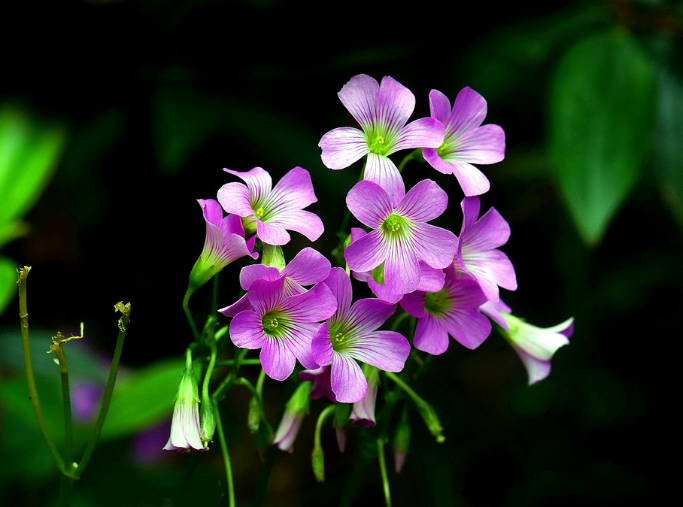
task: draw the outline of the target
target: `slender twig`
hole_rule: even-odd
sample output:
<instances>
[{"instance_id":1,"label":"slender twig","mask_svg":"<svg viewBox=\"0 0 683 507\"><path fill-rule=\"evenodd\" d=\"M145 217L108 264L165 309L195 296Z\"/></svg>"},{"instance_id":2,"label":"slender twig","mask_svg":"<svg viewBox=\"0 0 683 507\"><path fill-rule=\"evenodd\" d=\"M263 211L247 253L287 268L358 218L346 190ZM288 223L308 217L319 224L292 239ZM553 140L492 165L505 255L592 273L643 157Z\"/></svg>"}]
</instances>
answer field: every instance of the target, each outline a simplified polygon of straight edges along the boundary
<instances>
[{"instance_id":1,"label":"slender twig","mask_svg":"<svg viewBox=\"0 0 683 507\"><path fill-rule=\"evenodd\" d=\"M43 414L35 382L33 370L30 346L26 286L26 281L31 267L25 266L22 268L18 269L19 312L23 354L25 368L29 393L29 397L36 417L39 428L47 444L52 455L61 471L66 474L66 472L63 459L56 447L53 440Z\"/></svg>"},{"instance_id":2,"label":"slender twig","mask_svg":"<svg viewBox=\"0 0 683 507\"><path fill-rule=\"evenodd\" d=\"M123 305L123 303L119 303L114 307L123 314L118 323L119 331L113 356L108 379L103 396L97 421L96 421L91 438L79 463L78 468L75 472L77 477L81 475L91 458L98 440L106 418L117 376L124 341L130 318L130 303Z\"/></svg>"},{"instance_id":3,"label":"slender twig","mask_svg":"<svg viewBox=\"0 0 683 507\"><path fill-rule=\"evenodd\" d=\"M385 499L386 507L391 507L391 499L390 490L387 473L384 452L384 440L381 438L377 438L377 447L380 470L382 478L384 495Z\"/></svg>"},{"instance_id":4,"label":"slender twig","mask_svg":"<svg viewBox=\"0 0 683 507\"><path fill-rule=\"evenodd\" d=\"M230 460L226 441L216 399L212 398L212 403L216 420L220 444L225 466L228 491L229 507L235 507L234 486Z\"/></svg>"},{"instance_id":5,"label":"slender twig","mask_svg":"<svg viewBox=\"0 0 683 507\"><path fill-rule=\"evenodd\" d=\"M196 324L189 309L189 300L193 292L189 287L188 288L183 299L183 309L187 318L189 324L191 328L195 340L199 341L200 337Z\"/></svg>"}]
</instances>

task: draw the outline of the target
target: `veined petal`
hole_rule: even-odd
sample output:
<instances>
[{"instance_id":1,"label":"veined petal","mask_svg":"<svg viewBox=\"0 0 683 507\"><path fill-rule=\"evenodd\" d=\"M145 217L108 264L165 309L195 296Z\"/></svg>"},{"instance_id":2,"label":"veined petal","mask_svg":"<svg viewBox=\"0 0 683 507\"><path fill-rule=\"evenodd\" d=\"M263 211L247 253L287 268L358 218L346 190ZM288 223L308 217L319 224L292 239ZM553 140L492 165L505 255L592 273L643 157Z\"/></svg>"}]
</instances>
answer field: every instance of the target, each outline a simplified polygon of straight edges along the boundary
<instances>
[{"instance_id":1,"label":"veined petal","mask_svg":"<svg viewBox=\"0 0 683 507\"><path fill-rule=\"evenodd\" d=\"M334 313L337 308L337 302L330 290L325 284L318 284L308 292L285 299L281 306L283 311L293 320L300 322L319 322L328 318Z\"/></svg>"},{"instance_id":2,"label":"veined petal","mask_svg":"<svg viewBox=\"0 0 683 507\"><path fill-rule=\"evenodd\" d=\"M463 242L467 246L462 246L468 251L480 251L494 249L507 243L510 236L510 226L495 208L490 208L483 216L462 235Z\"/></svg>"},{"instance_id":3,"label":"veined petal","mask_svg":"<svg viewBox=\"0 0 683 507\"><path fill-rule=\"evenodd\" d=\"M301 209L313 203L317 202L312 183L310 174L307 170L297 166L285 174L277 183L270 194L269 199L277 208L290 208Z\"/></svg>"},{"instance_id":4,"label":"veined petal","mask_svg":"<svg viewBox=\"0 0 683 507\"><path fill-rule=\"evenodd\" d=\"M509 331L509 326L502 313L511 313L511 308L500 299L496 302L488 301L481 305L479 309L491 319L504 329Z\"/></svg>"},{"instance_id":5,"label":"veined petal","mask_svg":"<svg viewBox=\"0 0 683 507\"><path fill-rule=\"evenodd\" d=\"M387 256L387 247L379 231L374 230L350 244L344 251L344 256L350 269L356 271L370 271L384 262Z\"/></svg>"},{"instance_id":6,"label":"veined petal","mask_svg":"<svg viewBox=\"0 0 683 507\"><path fill-rule=\"evenodd\" d=\"M502 287L508 290L516 290L517 286L516 278L514 267L506 254L498 250L489 250L462 258L468 272L476 278L484 293L488 299L495 302L499 300L499 293L498 286Z\"/></svg>"},{"instance_id":7,"label":"veined petal","mask_svg":"<svg viewBox=\"0 0 683 507\"><path fill-rule=\"evenodd\" d=\"M384 189L390 198L392 205L397 205L405 194L405 185L396 165L387 157L373 153L368 153L365 169L364 179L375 183Z\"/></svg>"},{"instance_id":8,"label":"veined petal","mask_svg":"<svg viewBox=\"0 0 683 507\"><path fill-rule=\"evenodd\" d=\"M254 281L262 279L270 281L274 281L279 279L281 275L278 269L274 267L266 266L262 264L253 264L243 267L240 273L240 285L243 290L249 290Z\"/></svg>"},{"instance_id":9,"label":"veined petal","mask_svg":"<svg viewBox=\"0 0 683 507\"><path fill-rule=\"evenodd\" d=\"M327 365L332 361L333 353L333 349L329 334L329 327L327 322L323 322L319 327L311 342L311 353L316 363L323 366Z\"/></svg>"},{"instance_id":10,"label":"veined petal","mask_svg":"<svg viewBox=\"0 0 683 507\"><path fill-rule=\"evenodd\" d=\"M477 197L467 197L461 201L461 208L463 212L463 221L461 231L461 235L465 235L466 231L471 230L471 229L479 218L480 208L480 199Z\"/></svg>"},{"instance_id":11,"label":"veined petal","mask_svg":"<svg viewBox=\"0 0 683 507\"><path fill-rule=\"evenodd\" d=\"M267 223L257 219L257 234L262 242L272 245L284 245L288 243L291 238L284 226L278 223Z\"/></svg>"},{"instance_id":12,"label":"veined petal","mask_svg":"<svg viewBox=\"0 0 683 507\"><path fill-rule=\"evenodd\" d=\"M470 308L457 308L453 311L449 312L443 316L443 322L450 335L457 341L464 346L470 349L475 349L490 335L491 329L491 323L487 318L476 309Z\"/></svg>"},{"instance_id":13,"label":"veined petal","mask_svg":"<svg viewBox=\"0 0 683 507\"><path fill-rule=\"evenodd\" d=\"M212 224L220 229L223 219L223 211L219 203L212 199L205 200L203 199L198 199L197 201L200 205L203 211L204 218L206 222Z\"/></svg>"},{"instance_id":14,"label":"veined petal","mask_svg":"<svg viewBox=\"0 0 683 507\"><path fill-rule=\"evenodd\" d=\"M312 354L312 350L311 342L319 327L318 323L298 322L293 322L287 326L285 334L281 339L303 366L307 369L317 369L319 366Z\"/></svg>"},{"instance_id":15,"label":"veined petal","mask_svg":"<svg viewBox=\"0 0 683 507\"><path fill-rule=\"evenodd\" d=\"M402 293L404 294L415 291L419 285L420 273L419 263L415 253L412 249L407 248L402 244L392 244L387 247L387 252L384 269L384 280L388 290L393 293Z\"/></svg>"},{"instance_id":16,"label":"veined petal","mask_svg":"<svg viewBox=\"0 0 683 507\"><path fill-rule=\"evenodd\" d=\"M282 275L286 276L295 282L301 285L310 285L321 282L326 279L330 272L331 267L330 262L327 258L313 248L308 247L301 250L282 271Z\"/></svg>"},{"instance_id":17,"label":"veined petal","mask_svg":"<svg viewBox=\"0 0 683 507\"><path fill-rule=\"evenodd\" d=\"M444 269L452 263L456 254L457 244L457 238L452 232L426 223L415 223L411 232L411 248L417 257L433 268L438 269Z\"/></svg>"},{"instance_id":18,"label":"veined petal","mask_svg":"<svg viewBox=\"0 0 683 507\"><path fill-rule=\"evenodd\" d=\"M326 133L321 139L318 145L322 150L321 158L324 165L330 169L342 169L348 167L360 159L369 152L367 141L365 135L361 130L351 127L340 127Z\"/></svg>"},{"instance_id":19,"label":"veined petal","mask_svg":"<svg viewBox=\"0 0 683 507\"><path fill-rule=\"evenodd\" d=\"M324 231L324 226L320 218L315 214L305 210L292 209L279 212L268 218L268 225L275 227L279 227L301 233L311 241L316 241ZM261 237L259 232L259 235L264 242L276 245L286 243L272 243ZM277 240L281 240L280 235Z\"/></svg>"},{"instance_id":20,"label":"veined petal","mask_svg":"<svg viewBox=\"0 0 683 507\"><path fill-rule=\"evenodd\" d=\"M228 317L234 317L241 312L249 310L249 311L253 311L254 309L249 300L248 296L246 294L233 304L218 310L219 312Z\"/></svg>"},{"instance_id":21,"label":"veined petal","mask_svg":"<svg viewBox=\"0 0 683 507\"><path fill-rule=\"evenodd\" d=\"M485 194L490 188L490 182L483 172L476 167L466 162L457 160L443 160L438 164L439 168L431 162L429 163L438 170L444 172L442 169L449 170L456 178L462 189L465 196L475 196Z\"/></svg>"},{"instance_id":22,"label":"veined petal","mask_svg":"<svg viewBox=\"0 0 683 507\"><path fill-rule=\"evenodd\" d=\"M449 99L440 91L434 89L429 92L430 116L441 122L442 124L446 125L449 120L451 113L451 107Z\"/></svg>"},{"instance_id":23,"label":"veined petal","mask_svg":"<svg viewBox=\"0 0 683 507\"><path fill-rule=\"evenodd\" d=\"M391 304L398 303L404 295L402 294L394 293L388 290L385 285L377 282L369 275L366 275L364 281L368 282L368 285L372 291L378 298Z\"/></svg>"},{"instance_id":24,"label":"veined petal","mask_svg":"<svg viewBox=\"0 0 683 507\"><path fill-rule=\"evenodd\" d=\"M447 207L448 201L448 197L445 191L438 186L434 181L427 179L421 181L411 188L395 209L394 213L418 222L427 222L441 215Z\"/></svg>"},{"instance_id":25,"label":"veined petal","mask_svg":"<svg viewBox=\"0 0 683 507\"><path fill-rule=\"evenodd\" d=\"M331 385L338 402L347 403L353 403L362 400L367 391L367 381L359 365L352 359L334 351L331 370Z\"/></svg>"},{"instance_id":26,"label":"veined petal","mask_svg":"<svg viewBox=\"0 0 683 507\"><path fill-rule=\"evenodd\" d=\"M387 192L379 185L370 181L365 180L357 183L348 193L346 199L347 206L349 210L360 222L369 227L375 229L379 228L383 222L393 211L392 202Z\"/></svg>"},{"instance_id":27,"label":"veined petal","mask_svg":"<svg viewBox=\"0 0 683 507\"><path fill-rule=\"evenodd\" d=\"M446 328L441 320L437 319L432 315L425 312L424 316L420 318L417 324L415 334L413 341L414 346L419 350L434 355L438 355L443 353L448 349L449 343L449 337Z\"/></svg>"},{"instance_id":28,"label":"veined petal","mask_svg":"<svg viewBox=\"0 0 683 507\"><path fill-rule=\"evenodd\" d=\"M280 306L284 299L284 278L280 278L274 281L260 279L253 282L247 294L248 297L257 314L261 317L274 308Z\"/></svg>"},{"instance_id":29,"label":"veined petal","mask_svg":"<svg viewBox=\"0 0 683 507\"><path fill-rule=\"evenodd\" d=\"M433 268L423 261L420 261L420 281L417 291L434 292L438 292L443 288L445 281L445 275L442 269Z\"/></svg>"},{"instance_id":30,"label":"veined petal","mask_svg":"<svg viewBox=\"0 0 683 507\"><path fill-rule=\"evenodd\" d=\"M353 77L349 82L345 84L338 94L339 99L364 130L372 125L375 118L376 105L380 87L375 79L365 74L361 74Z\"/></svg>"},{"instance_id":31,"label":"veined petal","mask_svg":"<svg viewBox=\"0 0 683 507\"><path fill-rule=\"evenodd\" d=\"M433 118L420 118L408 124L401 130L396 142L393 144L389 154L405 149L424 148L436 148L440 147L444 140L444 125L439 121Z\"/></svg>"},{"instance_id":32,"label":"veined petal","mask_svg":"<svg viewBox=\"0 0 683 507\"><path fill-rule=\"evenodd\" d=\"M245 232L242 223L241 218L237 215L233 214L229 214L219 222L219 226L223 235L227 236L229 234L236 234L245 239ZM218 209L221 209L220 204ZM217 204L217 201L213 201ZM253 249L253 244L251 248Z\"/></svg>"},{"instance_id":33,"label":"veined petal","mask_svg":"<svg viewBox=\"0 0 683 507\"><path fill-rule=\"evenodd\" d=\"M464 87L458 94L455 100L451 114L450 121L446 124L447 136L452 134L459 136L481 125L485 118L487 113L487 104L485 99L475 91L468 87Z\"/></svg>"},{"instance_id":34,"label":"veined petal","mask_svg":"<svg viewBox=\"0 0 683 507\"><path fill-rule=\"evenodd\" d=\"M244 311L237 314L230 323L229 333L232 341L237 347L251 349L257 349L262 347L266 339L262 326L261 316L252 311Z\"/></svg>"},{"instance_id":35,"label":"veined petal","mask_svg":"<svg viewBox=\"0 0 683 507\"><path fill-rule=\"evenodd\" d=\"M551 370L551 362L538 359L528 354L523 350L513 345L513 348L521 360L527 371L528 379L528 384L531 385L545 379L549 374Z\"/></svg>"},{"instance_id":36,"label":"veined petal","mask_svg":"<svg viewBox=\"0 0 683 507\"><path fill-rule=\"evenodd\" d=\"M457 148L453 155L454 158L461 161L482 164L491 164L499 162L504 159L505 149L505 135L503 130L499 125L487 124L468 132L458 139ZM446 160L450 159L450 156L445 156Z\"/></svg>"},{"instance_id":37,"label":"veined petal","mask_svg":"<svg viewBox=\"0 0 683 507\"><path fill-rule=\"evenodd\" d=\"M375 112L376 115L374 125L379 129L385 131L390 139L395 138L407 122L415 107L415 98L410 90L389 76L385 76L382 80L379 91Z\"/></svg>"},{"instance_id":38,"label":"veined petal","mask_svg":"<svg viewBox=\"0 0 683 507\"><path fill-rule=\"evenodd\" d=\"M290 351L285 342L276 338L266 337L263 343L260 355L261 364L263 369L267 375L276 380L284 380L290 376L294 369L296 362L295 355Z\"/></svg>"},{"instance_id":39,"label":"veined petal","mask_svg":"<svg viewBox=\"0 0 683 507\"><path fill-rule=\"evenodd\" d=\"M232 213L241 217L253 216L254 212L251 206L250 195L250 190L243 184L234 182L223 185L218 191L217 198L226 213Z\"/></svg>"},{"instance_id":40,"label":"veined petal","mask_svg":"<svg viewBox=\"0 0 683 507\"><path fill-rule=\"evenodd\" d=\"M335 298L337 302L337 309L334 315L334 319L345 318L351 306L352 298L352 287L350 279L343 268L335 267L330 270L329 275L324 282L328 287Z\"/></svg>"},{"instance_id":41,"label":"veined petal","mask_svg":"<svg viewBox=\"0 0 683 507\"><path fill-rule=\"evenodd\" d=\"M345 348L343 354L356 359L385 371L396 372L401 371L410 352L410 344L406 338L399 333L392 331L376 331L371 333L365 334L352 342Z\"/></svg>"},{"instance_id":42,"label":"veined petal","mask_svg":"<svg viewBox=\"0 0 683 507\"><path fill-rule=\"evenodd\" d=\"M400 301L400 305L407 313L416 318L421 319L426 316L425 303L426 292L416 290L413 292L405 295Z\"/></svg>"},{"instance_id":43,"label":"veined petal","mask_svg":"<svg viewBox=\"0 0 683 507\"><path fill-rule=\"evenodd\" d=\"M250 201L253 203L257 202L267 197L271 191L272 187L272 179L268 172L260 167L256 167L246 172L235 171L228 169L224 169L224 171L239 177L246 183L250 194Z\"/></svg>"},{"instance_id":44,"label":"veined petal","mask_svg":"<svg viewBox=\"0 0 683 507\"><path fill-rule=\"evenodd\" d=\"M434 168L440 172L444 174L452 174L454 166L450 163L446 163L437 152L436 149L430 148L424 148L422 152L423 156L428 163Z\"/></svg>"},{"instance_id":45,"label":"veined petal","mask_svg":"<svg viewBox=\"0 0 683 507\"><path fill-rule=\"evenodd\" d=\"M358 300L351 308L346 317L347 323L353 330L353 334L364 335L373 331L380 327L395 311L396 305L377 299L370 298Z\"/></svg>"}]
</instances>

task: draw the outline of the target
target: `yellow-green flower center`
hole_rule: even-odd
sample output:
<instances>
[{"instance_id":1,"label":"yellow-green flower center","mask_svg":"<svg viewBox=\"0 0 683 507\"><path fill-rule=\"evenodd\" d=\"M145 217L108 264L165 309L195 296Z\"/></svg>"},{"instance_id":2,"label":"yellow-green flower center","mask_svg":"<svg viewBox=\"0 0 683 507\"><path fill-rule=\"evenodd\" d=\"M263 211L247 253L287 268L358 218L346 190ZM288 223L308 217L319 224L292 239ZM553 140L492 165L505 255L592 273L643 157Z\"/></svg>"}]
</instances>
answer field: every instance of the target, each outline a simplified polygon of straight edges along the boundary
<instances>
[{"instance_id":1,"label":"yellow-green flower center","mask_svg":"<svg viewBox=\"0 0 683 507\"><path fill-rule=\"evenodd\" d=\"M451 301L445 289L442 289L441 291L433 293L427 293L425 296L425 303L424 301L425 309L430 313L436 315L441 315L450 310L451 305Z\"/></svg>"},{"instance_id":2,"label":"yellow-green flower center","mask_svg":"<svg viewBox=\"0 0 683 507\"><path fill-rule=\"evenodd\" d=\"M260 219L264 217L265 212L263 208L264 207L260 207L256 210L255 211L255 215Z\"/></svg>"},{"instance_id":3,"label":"yellow-green flower center","mask_svg":"<svg viewBox=\"0 0 683 507\"><path fill-rule=\"evenodd\" d=\"M281 314L277 314L270 312L262 317L262 322L263 330L265 334L271 337L279 337L286 333L287 323L287 319Z\"/></svg>"},{"instance_id":4,"label":"yellow-green flower center","mask_svg":"<svg viewBox=\"0 0 683 507\"><path fill-rule=\"evenodd\" d=\"M370 152L380 155L384 155L388 152L390 147L387 141L383 135L376 135L368 138L368 148Z\"/></svg>"},{"instance_id":5,"label":"yellow-green flower center","mask_svg":"<svg viewBox=\"0 0 683 507\"><path fill-rule=\"evenodd\" d=\"M401 234L401 229L405 229L406 223L406 219L400 216L395 214L390 214L385 220L382 225L382 229L390 236L395 236Z\"/></svg>"}]
</instances>

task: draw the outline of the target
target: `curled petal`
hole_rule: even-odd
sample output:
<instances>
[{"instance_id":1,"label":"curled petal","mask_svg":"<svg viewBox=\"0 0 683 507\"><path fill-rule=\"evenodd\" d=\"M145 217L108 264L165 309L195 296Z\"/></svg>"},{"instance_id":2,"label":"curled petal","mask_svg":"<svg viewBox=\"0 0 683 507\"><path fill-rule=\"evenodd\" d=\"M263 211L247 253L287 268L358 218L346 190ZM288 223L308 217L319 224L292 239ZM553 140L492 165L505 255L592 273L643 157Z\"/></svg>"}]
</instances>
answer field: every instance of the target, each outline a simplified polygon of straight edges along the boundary
<instances>
[{"instance_id":1,"label":"curled petal","mask_svg":"<svg viewBox=\"0 0 683 507\"><path fill-rule=\"evenodd\" d=\"M245 182L249 190L250 197L253 202L258 202L267 197L271 191L272 187L272 179L269 173L260 167L256 167L246 172L239 172L228 169L224 169L224 171L239 177Z\"/></svg>"},{"instance_id":2,"label":"curled petal","mask_svg":"<svg viewBox=\"0 0 683 507\"><path fill-rule=\"evenodd\" d=\"M319 142L319 146L322 150L321 158L324 165L330 169L342 169L348 167L360 159L369 152L367 141L364 134L361 130L350 127L340 127L329 132L324 135Z\"/></svg>"},{"instance_id":3,"label":"curled petal","mask_svg":"<svg viewBox=\"0 0 683 507\"><path fill-rule=\"evenodd\" d=\"M438 148L444 142L444 127L441 122L433 118L421 118L410 123L404 127L401 131L397 141L392 147L390 153L405 149L424 148Z\"/></svg>"},{"instance_id":4,"label":"curled petal","mask_svg":"<svg viewBox=\"0 0 683 507\"><path fill-rule=\"evenodd\" d=\"M375 183L384 189L389 196L392 204L396 206L405 195L405 185L396 165L387 157L373 153L369 153L366 164L364 179Z\"/></svg>"},{"instance_id":5,"label":"curled petal","mask_svg":"<svg viewBox=\"0 0 683 507\"><path fill-rule=\"evenodd\" d=\"M267 375L276 380L284 380L290 376L294 369L296 361L295 355L289 349L285 342L276 338L266 336L261 349L260 358L263 369Z\"/></svg>"},{"instance_id":6,"label":"curled petal","mask_svg":"<svg viewBox=\"0 0 683 507\"><path fill-rule=\"evenodd\" d=\"M348 193L346 199L347 206L349 210L360 222L369 227L375 229L379 228L383 222L393 211L392 202L388 193L380 186L376 183L368 181L360 181Z\"/></svg>"},{"instance_id":7,"label":"curled petal","mask_svg":"<svg viewBox=\"0 0 683 507\"><path fill-rule=\"evenodd\" d=\"M338 402L347 403L353 403L362 400L367 391L367 381L359 365L351 358L335 352L332 362L331 375L331 385Z\"/></svg>"},{"instance_id":8,"label":"curled petal","mask_svg":"<svg viewBox=\"0 0 683 507\"><path fill-rule=\"evenodd\" d=\"M376 105L380 87L375 79L365 74L361 74L353 77L344 86L338 94L339 99L364 130L372 125L375 115Z\"/></svg>"}]
</instances>

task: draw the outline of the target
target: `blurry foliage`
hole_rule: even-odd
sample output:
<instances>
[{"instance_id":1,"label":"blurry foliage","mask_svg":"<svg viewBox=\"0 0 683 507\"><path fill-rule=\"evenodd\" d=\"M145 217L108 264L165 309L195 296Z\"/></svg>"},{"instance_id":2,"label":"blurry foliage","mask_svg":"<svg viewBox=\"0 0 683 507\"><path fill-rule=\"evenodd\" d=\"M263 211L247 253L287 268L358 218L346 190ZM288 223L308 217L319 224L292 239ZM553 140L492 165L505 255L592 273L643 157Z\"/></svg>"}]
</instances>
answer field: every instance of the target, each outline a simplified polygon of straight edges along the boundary
<instances>
[{"instance_id":1,"label":"blurry foliage","mask_svg":"<svg viewBox=\"0 0 683 507\"><path fill-rule=\"evenodd\" d=\"M86 267L70 268L53 284L35 277L31 291L32 317L44 325L90 309L129 296L110 292L130 290L140 303L123 356L134 368L122 373L92 466L76 487L74 505L221 505L222 471L218 452L191 456L167 454L164 461L142 464L130 458L130 437L169 417L183 361L162 359L186 347L188 332L179 312L185 276L201 249L204 227L194 201L228 181L222 167L245 171L259 164L279 176L296 164L311 170L319 200L316 211L330 227L316 248L331 251L341 195L357 179L354 171L324 171L315 145L326 130L353 122L334 95L353 74L391 75L416 92L419 116L428 114L426 91L432 86L451 96L468 84L488 99L490 120L506 129L508 149L504 163L484 169L492 181L491 199L512 225L513 237L506 249L517 268L520 290L504 299L543 327L575 314L577 330L571 344L557 353L550 378L529 389L515 354L494 335L473 353L452 346L447 355L433 359L430 378L414 384L440 412L447 441L438 447L413 412L411 450L401 476L390 474L396 505L640 505L653 491L649 476L657 466L639 457L657 446L645 439L667 414L658 404L663 367L651 343L672 335L675 316L681 314L681 237L665 218L665 205L683 228L683 1L569 1L537 13L535 6L478 7L481 23L465 22L460 6L439 7L439 18L459 20L455 27L426 18L401 25L405 33L374 29L360 37L353 36L360 11L337 9L334 23L310 21L320 3L280 0L130 1L94 0L45 3L40 18L27 10L21 14L35 23L33 33L52 33L41 57L11 51L27 68L8 73L3 86L37 100L31 107L0 101L0 247L39 259L50 271L76 261L55 257L68 241L84 252ZM9 457L0 467L0 505L48 505L58 481L27 402L15 314L0 336L0 452ZM278 456L267 497L268 505L330 505L329 491L343 492L350 477L361 476L357 497L382 504L375 462L350 467L362 440L352 431L345 456L326 443L328 483L316 485L309 470L309 442L301 439L293 456ZM248 399L236 391L223 405L240 498L252 498L261 464L245 427ZM57 366L35 345L41 398L52 425L61 429ZM99 359L74 347L68 349L70 369L84 380L105 383ZM0 313L15 293L15 263L0 257ZM266 384L269 422L277 425L282 385ZM59 162L60 173L34 214L26 218ZM78 226L81 236L66 235L49 220ZM68 306L59 303L77 275L79 284ZM223 288L222 302L233 302L240 288ZM50 333L34 331L32 342L48 344ZM23 220L40 227L41 238L32 237ZM457 185L450 186L453 210L460 195ZM71 129L49 119L68 116ZM555 187L568 213L555 204ZM238 265L221 279L236 279ZM321 406L312 403L311 425ZM84 55L89 47L98 50L97 58ZM96 330L85 333L101 346ZM388 27L394 14L383 7ZM419 177L434 177L419 165ZM44 75L58 77L45 87Z\"/></svg>"}]
</instances>

